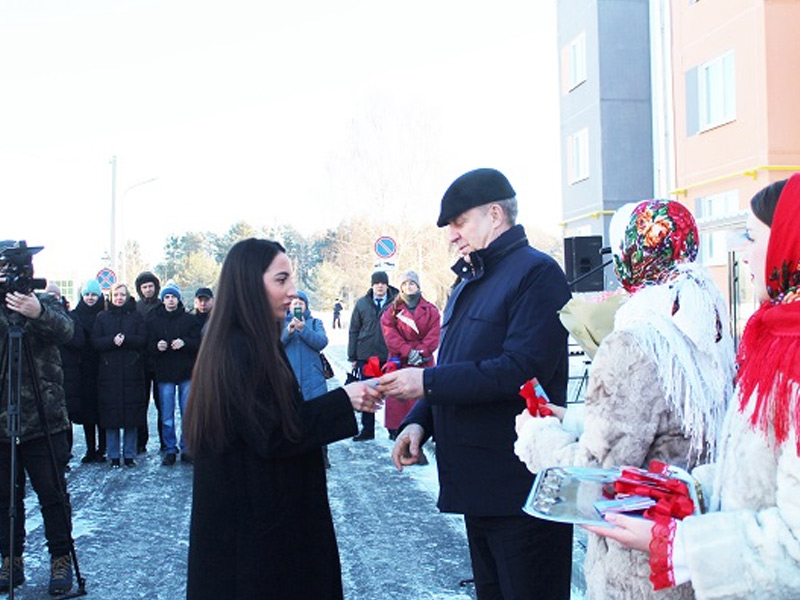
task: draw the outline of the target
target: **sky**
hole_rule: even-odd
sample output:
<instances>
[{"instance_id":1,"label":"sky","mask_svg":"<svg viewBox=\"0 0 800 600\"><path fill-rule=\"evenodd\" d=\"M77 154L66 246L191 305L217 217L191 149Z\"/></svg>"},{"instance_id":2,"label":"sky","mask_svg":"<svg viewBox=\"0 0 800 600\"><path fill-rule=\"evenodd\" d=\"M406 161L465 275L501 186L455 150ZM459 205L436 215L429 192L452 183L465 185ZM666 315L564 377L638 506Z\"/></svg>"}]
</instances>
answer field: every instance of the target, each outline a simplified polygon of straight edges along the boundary
<instances>
[{"instance_id":1,"label":"sky","mask_svg":"<svg viewBox=\"0 0 800 600\"><path fill-rule=\"evenodd\" d=\"M561 212L555 0L405 0L214 1L198 0L5 0L0 15L0 239L26 239L30 245L46 246L35 261L37 275L84 280L101 268L110 246L112 186L117 207L116 243L136 238L150 263L158 263L167 236L192 231L223 232L240 219L258 225L289 222L305 234L335 226L342 219L370 209L368 196L383 194L382 212L403 201L417 218L434 222L443 191L457 176L475 167L496 167L508 176L520 199L520 218L557 235ZM116 157L116 176L112 182L111 157Z\"/></svg>"}]
</instances>

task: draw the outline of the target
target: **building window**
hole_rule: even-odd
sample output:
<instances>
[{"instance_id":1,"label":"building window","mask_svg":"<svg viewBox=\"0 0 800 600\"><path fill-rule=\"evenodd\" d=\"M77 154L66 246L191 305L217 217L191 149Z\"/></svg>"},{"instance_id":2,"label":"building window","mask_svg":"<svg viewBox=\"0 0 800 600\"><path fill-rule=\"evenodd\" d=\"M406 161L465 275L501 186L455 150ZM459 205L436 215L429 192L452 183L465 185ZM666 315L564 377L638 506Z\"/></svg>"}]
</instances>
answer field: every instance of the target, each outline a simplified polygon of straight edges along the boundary
<instances>
[{"instance_id":1,"label":"building window","mask_svg":"<svg viewBox=\"0 0 800 600\"><path fill-rule=\"evenodd\" d=\"M686 103L687 137L736 120L736 110L735 59L733 50L686 72Z\"/></svg>"},{"instance_id":2,"label":"building window","mask_svg":"<svg viewBox=\"0 0 800 600\"><path fill-rule=\"evenodd\" d=\"M567 137L567 174L569 184L574 184L589 177L589 146L588 129L585 128Z\"/></svg>"},{"instance_id":3,"label":"building window","mask_svg":"<svg viewBox=\"0 0 800 600\"><path fill-rule=\"evenodd\" d=\"M568 64L567 76L568 80L567 90L571 91L586 80L586 46L585 33L581 32L568 46L567 58Z\"/></svg>"},{"instance_id":4,"label":"building window","mask_svg":"<svg viewBox=\"0 0 800 600\"><path fill-rule=\"evenodd\" d=\"M731 190L723 193L697 198L695 212L699 229L701 230L699 248L699 262L706 266L724 265L727 261L728 246L726 230L715 230L714 225L716 221L739 214L739 197L738 190Z\"/></svg>"},{"instance_id":5,"label":"building window","mask_svg":"<svg viewBox=\"0 0 800 600\"><path fill-rule=\"evenodd\" d=\"M731 50L722 56L701 65L698 70L699 114L699 124L701 130L708 129L735 120L736 116L734 54Z\"/></svg>"}]
</instances>

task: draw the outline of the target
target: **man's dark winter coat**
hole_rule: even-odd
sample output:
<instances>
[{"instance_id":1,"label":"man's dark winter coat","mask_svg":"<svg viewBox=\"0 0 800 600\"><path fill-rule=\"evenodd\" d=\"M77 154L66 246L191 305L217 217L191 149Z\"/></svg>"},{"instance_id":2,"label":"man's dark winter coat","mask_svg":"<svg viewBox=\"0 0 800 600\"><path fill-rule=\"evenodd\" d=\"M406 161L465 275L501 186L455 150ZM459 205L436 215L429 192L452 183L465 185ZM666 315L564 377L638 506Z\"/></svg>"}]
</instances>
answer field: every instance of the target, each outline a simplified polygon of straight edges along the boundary
<instances>
[{"instance_id":1,"label":"man's dark winter coat","mask_svg":"<svg viewBox=\"0 0 800 600\"><path fill-rule=\"evenodd\" d=\"M388 359L388 350L382 332L380 321L381 316L398 294L398 290L389 285L380 313L376 309L372 288L363 296L357 300L351 316L349 327L348 360L352 362L359 360L367 360L373 356L378 356L382 364Z\"/></svg>"},{"instance_id":2,"label":"man's dark winter coat","mask_svg":"<svg viewBox=\"0 0 800 600\"><path fill-rule=\"evenodd\" d=\"M63 389L63 374L58 346L69 341L73 334L74 325L59 301L49 294L36 294L44 310L38 318L24 320L23 337L33 356L46 419L51 433L63 432L70 428ZM23 360L22 367L20 414L20 442L44 436L44 428L37 409L33 384L35 375L28 369L27 361ZM0 383L0 441L9 442L7 401L8 397L7 376ZM9 311L0 308L0 356L6 357L8 351Z\"/></svg>"},{"instance_id":3,"label":"man's dark winter coat","mask_svg":"<svg viewBox=\"0 0 800 600\"><path fill-rule=\"evenodd\" d=\"M146 321L148 339L147 344L147 350L155 367L156 379L159 383L179 383L190 379L201 337L199 323L196 317L186 312L183 305L180 301L174 311L167 311L163 303L150 312ZM182 339L185 345L177 350L172 349L170 343L176 339ZM157 346L159 340L167 341L168 347L164 352L158 350Z\"/></svg>"},{"instance_id":4,"label":"man's dark winter coat","mask_svg":"<svg viewBox=\"0 0 800 600\"><path fill-rule=\"evenodd\" d=\"M98 390L99 398L99 424L105 428L116 428L137 427L145 424L147 407L147 392L145 386L143 357L147 337L143 317L136 311L136 303L131 298L122 307L110 305L107 310L97 315L91 339L92 345L99 354ZM123 344L118 347L114 342L114 337L121 332L125 337Z\"/></svg>"},{"instance_id":5,"label":"man's dark winter coat","mask_svg":"<svg viewBox=\"0 0 800 600\"><path fill-rule=\"evenodd\" d=\"M565 402L568 371L567 354L567 332L561 324L557 312L570 298L565 274L553 259L529 246L522 226L517 225L502 234L486 248L471 254L472 267L462 259L452 268L461 279L454 289L443 314L442 335L437 366L424 371L424 395L403 423L419 423L436 441L440 491L438 506L442 511L478 516L502 516L523 515L521 510L535 478L514 454L515 418L526 406L518 392L523 383L536 376L553 402L562 406Z\"/></svg>"}]
</instances>

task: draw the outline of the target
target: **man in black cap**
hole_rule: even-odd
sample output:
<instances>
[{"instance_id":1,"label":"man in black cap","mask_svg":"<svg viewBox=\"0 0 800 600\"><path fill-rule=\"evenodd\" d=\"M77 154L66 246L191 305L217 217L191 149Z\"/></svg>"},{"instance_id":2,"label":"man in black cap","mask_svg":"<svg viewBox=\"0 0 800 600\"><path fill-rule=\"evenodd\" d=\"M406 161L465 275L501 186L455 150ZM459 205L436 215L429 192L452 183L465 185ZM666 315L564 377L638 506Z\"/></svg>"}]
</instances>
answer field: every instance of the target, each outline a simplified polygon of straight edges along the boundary
<instances>
[{"instance_id":1,"label":"man in black cap","mask_svg":"<svg viewBox=\"0 0 800 600\"><path fill-rule=\"evenodd\" d=\"M152 311L161 305L160 292L161 287L159 278L150 271L142 271L135 280L135 288L139 299L136 304L137 310L146 321L150 315ZM157 424L159 439L160 451L164 451L166 447L163 437L163 430L161 418L161 405L155 371L155 364L152 356L145 352L145 379L148 397L151 395L158 414ZM137 454L144 454L147 450L147 443L149 439L149 428L146 421L143 426L139 427L137 433Z\"/></svg>"},{"instance_id":2,"label":"man in black cap","mask_svg":"<svg viewBox=\"0 0 800 600\"><path fill-rule=\"evenodd\" d=\"M198 321L201 330L205 325L213 307L213 293L211 289L207 287L202 287L197 289L194 300L194 313Z\"/></svg>"},{"instance_id":3,"label":"man in black cap","mask_svg":"<svg viewBox=\"0 0 800 600\"><path fill-rule=\"evenodd\" d=\"M363 376L362 370L368 359L373 356L377 356L382 366L388 358L388 350L383 337L380 321L382 313L394 299L399 291L395 288L390 286L387 273L383 271L375 271L371 278L371 289L362 297L357 300L351 316L349 328L348 358L354 369L358 369L359 375ZM356 441L374 440L375 418L373 413L361 413L362 429L352 440Z\"/></svg>"},{"instance_id":4,"label":"man in black cap","mask_svg":"<svg viewBox=\"0 0 800 600\"><path fill-rule=\"evenodd\" d=\"M529 246L523 227L516 224L517 202L513 188L503 174L493 169L480 169L461 175L445 193L437 225L448 228L450 241L462 256L453 268L458 278L444 311L437 367L404 369L382 376L378 388L384 396L410 400L421 398L403 422L392 454L397 469L418 462L424 440L435 437L440 489L438 506L441 511L464 514L478 600L517 600L525 598L568 599L570 595L572 528L568 525L539 520L524 514L522 508L535 478L514 454L515 416L525 409L525 401L518 395L521 385L536 376L554 404L565 405L568 369L567 334L556 313L570 298L566 277L556 261Z\"/></svg>"}]
</instances>

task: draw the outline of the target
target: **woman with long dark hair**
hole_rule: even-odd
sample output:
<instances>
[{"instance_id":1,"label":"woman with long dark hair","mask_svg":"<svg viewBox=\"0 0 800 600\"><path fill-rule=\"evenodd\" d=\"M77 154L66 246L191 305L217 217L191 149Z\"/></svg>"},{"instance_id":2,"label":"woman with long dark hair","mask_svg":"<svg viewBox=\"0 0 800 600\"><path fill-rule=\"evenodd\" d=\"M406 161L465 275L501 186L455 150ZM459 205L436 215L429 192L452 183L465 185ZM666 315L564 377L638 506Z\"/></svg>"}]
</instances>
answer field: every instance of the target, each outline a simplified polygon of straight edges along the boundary
<instances>
[{"instance_id":1,"label":"woman with long dark hair","mask_svg":"<svg viewBox=\"0 0 800 600\"><path fill-rule=\"evenodd\" d=\"M374 412L382 406L379 394L364 382L354 383L305 402L279 340L285 313L297 294L290 261L278 242L251 238L233 245L223 264L215 301L195 366L186 414L185 435L195 459L187 593L189 600L228 598L256 598L325 600L343 598L339 557L328 500L321 446L354 435L358 430L353 410Z\"/></svg>"},{"instance_id":2,"label":"woman with long dark hair","mask_svg":"<svg viewBox=\"0 0 800 600\"><path fill-rule=\"evenodd\" d=\"M619 515L606 516L615 528L591 527L591 531L620 542L624 546L650 553L651 580L657 589L690 582L698 599L795 599L800 597L800 437L800 277L800 174L770 185L752 197L743 259L749 265L760 305L745 327L738 354L737 391L728 409L718 446L720 450L718 463L695 476L713 484L708 513L665 524Z\"/></svg>"}]
</instances>

